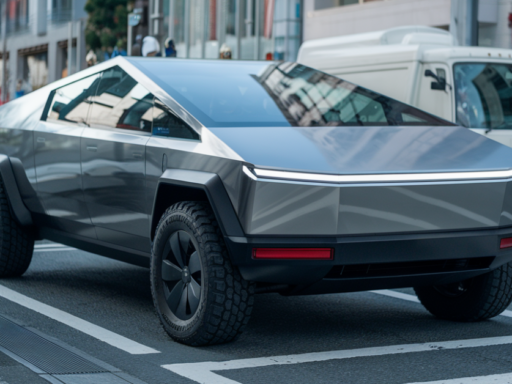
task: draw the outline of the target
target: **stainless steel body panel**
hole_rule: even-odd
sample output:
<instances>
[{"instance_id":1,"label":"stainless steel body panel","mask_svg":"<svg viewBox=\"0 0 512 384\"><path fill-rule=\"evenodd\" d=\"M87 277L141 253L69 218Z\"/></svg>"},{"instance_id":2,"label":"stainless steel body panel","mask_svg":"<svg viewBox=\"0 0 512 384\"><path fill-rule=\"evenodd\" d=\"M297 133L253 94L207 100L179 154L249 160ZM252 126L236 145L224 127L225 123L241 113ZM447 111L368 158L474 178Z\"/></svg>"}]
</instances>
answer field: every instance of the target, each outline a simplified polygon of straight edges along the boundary
<instances>
[{"instance_id":1,"label":"stainless steel body panel","mask_svg":"<svg viewBox=\"0 0 512 384\"><path fill-rule=\"evenodd\" d=\"M132 132L119 129L105 129L88 127L84 130L81 140L80 152L82 159L83 186L86 203L99 240L132 247L147 252L149 248L148 234L149 220L149 205L145 197L145 146L150 136L144 133Z\"/></svg>"},{"instance_id":2,"label":"stainless steel body panel","mask_svg":"<svg viewBox=\"0 0 512 384\"><path fill-rule=\"evenodd\" d=\"M79 235L96 238L84 199L82 188L82 177L80 155L80 137L84 127L63 123L57 123L42 121L37 126L33 133L34 139L37 185L37 196L44 207L46 215L52 218L51 224L61 230Z\"/></svg>"},{"instance_id":3,"label":"stainless steel body panel","mask_svg":"<svg viewBox=\"0 0 512 384\"><path fill-rule=\"evenodd\" d=\"M15 100L4 105L0 114L0 153L4 154L21 161L26 178L30 184L31 190L34 191L37 187L34 154L33 130L39 123L41 115L49 91L41 90L36 94L32 94L27 96L22 99ZM28 195L23 195L24 202L32 212L43 214L45 210L32 193Z\"/></svg>"},{"instance_id":4,"label":"stainless steel body panel","mask_svg":"<svg viewBox=\"0 0 512 384\"><path fill-rule=\"evenodd\" d=\"M387 233L437 231L483 228L493 228L510 223L504 213L504 201L510 201L512 197L508 188L512 181L485 181L437 183L399 183L356 185L320 185L316 183L293 183L270 180L249 180L251 201L243 203L251 206L240 216L243 227L248 234L259 235L354 235Z\"/></svg>"},{"instance_id":5,"label":"stainless steel body panel","mask_svg":"<svg viewBox=\"0 0 512 384\"><path fill-rule=\"evenodd\" d=\"M329 174L368 174L444 172L509 169L512 163L512 149L464 128L454 126L414 127L387 126L379 127L280 127L208 128L245 161L260 167Z\"/></svg>"}]
</instances>

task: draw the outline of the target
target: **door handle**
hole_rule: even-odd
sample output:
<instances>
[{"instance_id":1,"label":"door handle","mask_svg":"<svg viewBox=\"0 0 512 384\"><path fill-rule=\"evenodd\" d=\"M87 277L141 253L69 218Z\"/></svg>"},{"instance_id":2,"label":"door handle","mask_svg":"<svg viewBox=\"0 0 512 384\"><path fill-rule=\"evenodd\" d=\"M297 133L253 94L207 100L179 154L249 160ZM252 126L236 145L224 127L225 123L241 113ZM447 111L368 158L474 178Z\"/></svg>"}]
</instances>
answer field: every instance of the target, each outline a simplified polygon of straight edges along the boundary
<instances>
[{"instance_id":1,"label":"door handle","mask_svg":"<svg viewBox=\"0 0 512 384\"><path fill-rule=\"evenodd\" d=\"M45 143L45 138L43 137L37 137L37 142L40 143Z\"/></svg>"},{"instance_id":2,"label":"door handle","mask_svg":"<svg viewBox=\"0 0 512 384\"><path fill-rule=\"evenodd\" d=\"M135 158L139 159L143 157L143 156L141 152L134 152L133 151L132 156Z\"/></svg>"},{"instance_id":3,"label":"door handle","mask_svg":"<svg viewBox=\"0 0 512 384\"><path fill-rule=\"evenodd\" d=\"M97 146L88 146L85 148L89 151L93 152L97 152Z\"/></svg>"}]
</instances>

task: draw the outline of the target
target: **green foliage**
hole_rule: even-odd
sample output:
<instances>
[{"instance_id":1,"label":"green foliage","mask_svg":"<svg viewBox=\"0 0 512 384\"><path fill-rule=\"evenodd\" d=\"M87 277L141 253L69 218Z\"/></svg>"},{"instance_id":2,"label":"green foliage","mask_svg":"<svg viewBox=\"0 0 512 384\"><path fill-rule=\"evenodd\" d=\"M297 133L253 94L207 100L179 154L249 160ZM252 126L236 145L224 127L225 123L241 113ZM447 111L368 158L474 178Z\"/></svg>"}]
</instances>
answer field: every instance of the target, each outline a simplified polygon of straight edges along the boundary
<instances>
[{"instance_id":1,"label":"green foliage","mask_svg":"<svg viewBox=\"0 0 512 384\"><path fill-rule=\"evenodd\" d=\"M126 46L127 27L128 7L132 0L87 0L85 7L86 12L88 12L89 16L86 29L86 41L88 48L95 51L99 49L106 50L115 46Z\"/></svg>"}]
</instances>

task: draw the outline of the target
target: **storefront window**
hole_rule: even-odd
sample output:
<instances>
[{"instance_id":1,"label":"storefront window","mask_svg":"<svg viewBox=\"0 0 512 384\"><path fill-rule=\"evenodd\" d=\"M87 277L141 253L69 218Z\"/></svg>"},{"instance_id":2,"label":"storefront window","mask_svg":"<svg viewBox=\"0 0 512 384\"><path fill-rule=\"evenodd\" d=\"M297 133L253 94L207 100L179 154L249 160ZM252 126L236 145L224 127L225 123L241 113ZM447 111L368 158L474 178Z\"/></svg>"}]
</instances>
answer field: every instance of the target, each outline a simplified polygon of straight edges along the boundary
<instances>
[{"instance_id":1,"label":"storefront window","mask_svg":"<svg viewBox=\"0 0 512 384\"><path fill-rule=\"evenodd\" d=\"M16 92L20 91L25 94L38 89L44 86L48 83L48 56L47 52L44 52L35 54L23 56L23 77L16 83Z\"/></svg>"},{"instance_id":2,"label":"storefront window","mask_svg":"<svg viewBox=\"0 0 512 384\"><path fill-rule=\"evenodd\" d=\"M295 60L301 42L301 0L174 0L169 2L170 6L164 6L164 23L165 29L174 41L177 52L177 57L186 58L204 58L208 59L223 58L250 60Z\"/></svg>"}]
</instances>

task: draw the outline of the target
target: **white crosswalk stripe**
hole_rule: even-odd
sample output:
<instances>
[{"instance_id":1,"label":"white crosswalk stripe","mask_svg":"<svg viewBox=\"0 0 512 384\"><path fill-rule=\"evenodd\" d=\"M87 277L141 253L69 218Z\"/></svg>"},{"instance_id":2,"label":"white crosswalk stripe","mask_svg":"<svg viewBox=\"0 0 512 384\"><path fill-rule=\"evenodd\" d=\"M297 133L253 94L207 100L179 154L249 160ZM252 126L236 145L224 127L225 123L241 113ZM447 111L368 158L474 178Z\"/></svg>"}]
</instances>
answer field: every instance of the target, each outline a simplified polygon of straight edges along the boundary
<instances>
[{"instance_id":1,"label":"white crosswalk stripe","mask_svg":"<svg viewBox=\"0 0 512 384\"><path fill-rule=\"evenodd\" d=\"M485 376L471 377L444 380L425 382L408 383L411 384L512 384L512 373L507 373L505 374L501 374Z\"/></svg>"},{"instance_id":2,"label":"white crosswalk stripe","mask_svg":"<svg viewBox=\"0 0 512 384\"><path fill-rule=\"evenodd\" d=\"M364 348L359 349L309 353L303 354L244 359L220 362L207 362L163 365L162 367L198 383L219 384L242 384L238 382L224 377L213 371L220 371L264 367L268 366L297 364L354 358L393 355L420 352L429 352L441 350L458 350L462 349L512 344L512 336L505 336L501 337L496 337L476 339L445 341L433 343L411 344Z\"/></svg>"},{"instance_id":3,"label":"white crosswalk stripe","mask_svg":"<svg viewBox=\"0 0 512 384\"><path fill-rule=\"evenodd\" d=\"M416 296L408 294L391 290L376 290L374 291L370 291L370 292L399 299L418 303L420 302ZM503 311L500 316L511 317L512 317L512 311L508 310Z\"/></svg>"}]
</instances>

